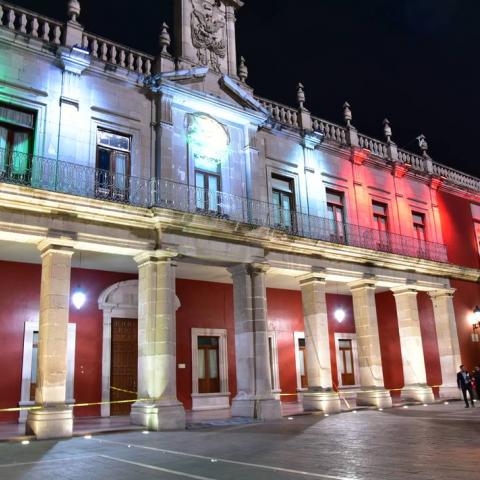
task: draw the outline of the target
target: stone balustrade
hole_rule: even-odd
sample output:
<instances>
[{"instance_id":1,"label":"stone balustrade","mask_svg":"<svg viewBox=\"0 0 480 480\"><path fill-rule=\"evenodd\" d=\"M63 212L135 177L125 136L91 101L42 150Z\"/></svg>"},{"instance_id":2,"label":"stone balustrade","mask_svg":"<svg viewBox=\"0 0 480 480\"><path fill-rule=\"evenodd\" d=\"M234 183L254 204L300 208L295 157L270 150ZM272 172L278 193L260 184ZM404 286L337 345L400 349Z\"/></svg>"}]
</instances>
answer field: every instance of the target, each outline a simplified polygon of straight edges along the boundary
<instances>
[{"instance_id":1,"label":"stone balustrade","mask_svg":"<svg viewBox=\"0 0 480 480\"><path fill-rule=\"evenodd\" d=\"M366 149L370 150L373 154L383 159L388 158L388 145L385 143L362 134L358 134L359 146Z\"/></svg>"},{"instance_id":2,"label":"stone balustrade","mask_svg":"<svg viewBox=\"0 0 480 480\"><path fill-rule=\"evenodd\" d=\"M42 16L23 8L4 2L0 2L0 26L29 37L34 38L58 45L61 43L62 35L64 26L61 22Z\"/></svg>"},{"instance_id":3,"label":"stone balustrade","mask_svg":"<svg viewBox=\"0 0 480 480\"><path fill-rule=\"evenodd\" d=\"M347 145L347 133L346 128L324 120L316 117L312 117L312 124L313 130L323 133L326 139L339 143L343 145Z\"/></svg>"},{"instance_id":4,"label":"stone balustrade","mask_svg":"<svg viewBox=\"0 0 480 480\"><path fill-rule=\"evenodd\" d=\"M474 190L478 192L480 191L480 179L469 175L452 168L439 163L433 163L433 174L438 177L444 178L444 179L453 183L459 186L468 188Z\"/></svg>"},{"instance_id":5,"label":"stone balustrade","mask_svg":"<svg viewBox=\"0 0 480 480\"><path fill-rule=\"evenodd\" d=\"M398 157L400 162L409 165L414 169L420 171L425 171L424 159L423 157L401 149L398 149Z\"/></svg>"},{"instance_id":6,"label":"stone balustrade","mask_svg":"<svg viewBox=\"0 0 480 480\"><path fill-rule=\"evenodd\" d=\"M278 122L290 127L299 128L298 113L296 109L260 97L256 97L260 102L271 114L273 119Z\"/></svg>"},{"instance_id":7,"label":"stone balustrade","mask_svg":"<svg viewBox=\"0 0 480 480\"><path fill-rule=\"evenodd\" d=\"M154 57L150 55L131 49L122 45L92 34L84 32L82 39L82 48L89 51L93 58L103 61L112 65L116 65L123 68L145 75L150 75Z\"/></svg>"},{"instance_id":8,"label":"stone balustrade","mask_svg":"<svg viewBox=\"0 0 480 480\"><path fill-rule=\"evenodd\" d=\"M25 36L56 45L62 45L66 24L0 0L0 27ZM154 56L135 50L90 33L82 32L82 48L89 51L93 58L111 65L121 67L141 75L147 75L151 74ZM430 173L458 186L480 192L480 179L451 168L439 163L431 162L427 169L425 157L398 148L398 161L411 166L412 170ZM256 97L271 115L273 120L293 129L301 129L300 119L302 111L261 97ZM347 128L319 118L311 116L313 130L324 134L326 140L345 146L349 145ZM358 143L360 147L370 150L372 154L382 159L388 159L388 145L384 142L358 133Z\"/></svg>"}]
</instances>

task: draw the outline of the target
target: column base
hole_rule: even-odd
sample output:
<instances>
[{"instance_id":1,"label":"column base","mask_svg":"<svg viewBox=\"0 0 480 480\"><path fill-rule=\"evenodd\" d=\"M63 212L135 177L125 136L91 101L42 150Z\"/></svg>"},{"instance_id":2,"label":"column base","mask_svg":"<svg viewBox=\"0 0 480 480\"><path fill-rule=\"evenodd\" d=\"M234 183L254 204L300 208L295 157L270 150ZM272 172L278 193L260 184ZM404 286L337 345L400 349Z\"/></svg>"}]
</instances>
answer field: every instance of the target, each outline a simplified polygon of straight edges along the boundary
<instances>
[{"instance_id":1,"label":"column base","mask_svg":"<svg viewBox=\"0 0 480 480\"><path fill-rule=\"evenodd\" d=\"M339 395L335 392L331 391L308 391L303 394L303 405L304 411L321 411L325 413L337 413L341 411L341 403Z\"/></svg>"},{"instance_id":2,"label":"column base","mask_svg":"<svg viewBox=\"0 0 480 480\"><path fill-rule=\"evenodd\" d=\"M401 399L409 401L416 401L424 403L434 403L434 395L431 387L424 385L412 385L410 386L405 386L401 391Z\"/></svg>"},{"instance_id":3,"label":"column base","mask_svg":"<svg viewBox=\"0 0 480 480\"><path fill-rule=\"evenodd\" d=\"M175 400L173 401L164 401L156 402L151 404L147 403L134 403L131 408L130 419L132 424L141 425L152 431L164 431L185 429L186 424L184 406L179 402Z\"/></svg>"},{"instance_id":4,"label":"column base","mask_svg":"<svg viewBox=\"0 0 480 480\"><path fill-rule=\"evenodd\" d=\"M361 390L357 393L356 400L357 406L373 406L379 408L392 408L392 399L389 391L383 388L370 387L366 387L365 390Z\"/></svg>"},{"instance_id":5,"label":"column base","mask_svg":"<svg viewBox=\"0 0 480 480\"><path fill-rule=\"evenodd\" d=\"M449 399L454 400L461 400L463 399L461 391L456 385L447 385L443 386L443 385L439 387L439 398L445 400Z\"/></svg>"},{"instance_id":6,"label":"column base","mask_svg":"<svg viewBox=\"0 0 480 480\"><path fill-rule=\"evenodd\" d=\"M281 404L279 400L272 397L266 398L251 396L243 396L245 397L236 398L232 400L231 415L233 416L254 418L264 420L270 420L279 419L282 417Z\"/></svg>"},{"instance_id":7,"label":"column base","mask_svg":"<svg viewBox=\"0 0 480 480\"><path fill-rule=\"evenodd\" d=\"M72 437L73 431L73 415L72 408L63 405L58 407L47 407L36 410L29 410L26 422L26 434L31 434L35 435L37 439L42 440L46 439L67 438Z\"/></svg>"}]
</instances>

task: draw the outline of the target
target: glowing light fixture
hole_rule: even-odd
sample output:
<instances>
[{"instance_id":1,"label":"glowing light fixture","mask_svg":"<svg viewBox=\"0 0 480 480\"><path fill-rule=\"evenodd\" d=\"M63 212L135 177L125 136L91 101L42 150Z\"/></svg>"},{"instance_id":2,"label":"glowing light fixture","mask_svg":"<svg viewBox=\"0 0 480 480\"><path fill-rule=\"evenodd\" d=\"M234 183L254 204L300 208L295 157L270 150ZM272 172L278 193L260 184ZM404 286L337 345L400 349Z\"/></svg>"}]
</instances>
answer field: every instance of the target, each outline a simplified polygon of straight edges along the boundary
<instances>
[{"instance_id":1,"label":"glowing light fixture","mask_svg":"<svg viewBox=\"0 0 480 480\"><path fill-rule=\"evenodd\" d=\"M225 127L207 114L198 113L188 115L187 140L189 145L192 146L194 153L198 156L219 163L227 156L229 143L229 138L228 133Z\"/></svg>"},{"instance_id":2,"label":"glowing light fixture","mask_svg":"<svg viewBox=\"0 0 480 480\"><path fill-rule=\"evenodd\" d=\"M25 440L21 441L21 444L24 445L29 445L30 443L30 441L28 440Z\"/></svg>"},{"instance_id":3,"label":"glowing light fixture","mask_svg":"<svg viewBox=\"0 0 480 480\"><path fill-rule=\"evenodd\" d=\"M344 321L346 314L345 310L344 310L341 308L337 308L334 313L334 317L337 321L337 322L341 323Z\"/></svg>"},{"instance_id":4,"label":"glowing light fixture","mask_svg":"<svg viewBox=\"0 0 480 480\"><path fill-rule=\"evenodd\" d=\"M86 293L79 286L77 287L76 287L72 294L71 299L72 303L75 307L78 311L79 310L85 305L87 298Z\"/></svg>"},{"instance_id":5,"label":"glowing light fixture","mask_svg":"<svg viewBox=\"0 0 480 480\"><path fill-rule=\"evenodd\" d=\"M472 326L472 331L471 338L473 342L479 342L479 335L477 332L478 329L480 329L480 308L477 304L473 310L473 314L469 316L469 319Z\"/></svg>"}]
</instances>

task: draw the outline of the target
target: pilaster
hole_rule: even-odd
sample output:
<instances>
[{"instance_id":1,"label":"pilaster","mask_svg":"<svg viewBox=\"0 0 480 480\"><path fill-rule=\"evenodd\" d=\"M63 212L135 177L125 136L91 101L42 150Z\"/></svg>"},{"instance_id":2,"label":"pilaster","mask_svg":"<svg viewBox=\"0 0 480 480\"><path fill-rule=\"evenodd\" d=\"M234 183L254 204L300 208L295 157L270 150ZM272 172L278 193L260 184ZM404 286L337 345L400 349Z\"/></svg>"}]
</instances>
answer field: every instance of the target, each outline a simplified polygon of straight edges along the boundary
<instances>
[{"instance_id":1,"label":"pilaster","mask_svg":"<svg viewBox=\"0 0 480 480\"><path fill-rule=\"evenodd\" d=\"M39 439L68 437L72 435L73 427L73 421L72 408L66 405L67 370L67 350L70 292L71 260L74 250L64 245L58 245L45 241L38 245L41 251L42 265L40 296L38 361L37 372L37 382L35 398L35 404L42 408L28 411L26 433L32 433Z\"/></svg>"},{"instance_id":2,"label":"pilaster","mask_svg":"<svg viewBox=\"0 0 480 480\"><path fill-rule=\"evenodd\" d=\"M433 305L438 347L442 378L442 384L439 389L440 398L459 398L460 396L456 380L456 374L461 363L460 349L456 325L453 303L453 296L456 289L439 289L428 293Z\"/></svg>"},{"instance_id":3,"label":"pilaster","mask_svg":"<svg viewBox=\"0 0 480 480\"><path fill-rule=\"evenodd\" d=\"M426 372L418 309L417 296L417 290L409 286L392 289L396 304L401 348L403 372L404 378L404 386L402 393L402 398L428 403L434 400L432 389L426 385Z\"/></svg>"},{"instance_id":4,"label":"pilaster","mask_svg":"<svg viewBox=\"0 0 480 480\"><path fill-rule=\"evenodd\" d=\"M138 395L141 400L132 405L131 414L131 423L143 425L152 431L169 430L185 428L185 414L183 406L177 399L176 384L176 334L175 311L175 279L174 266L171 252L154 251L141 254L135 257L139 269L138 300Z\"/></svg>"},{"instance_id":5,"label":"pilaster","mask_svg":"<svg viewBox=\"0 0 480 480\"><path fill-rule=\"evenodd\" d=\"M352 294L356 334L359 356L359 361L361 390L357 395L357 405L373 405L379 408L387 408L392 406L392 400L389 391L385 390L378 327L377 314L375 300L375 293L376 285L374 279L367 279L354 282L349 285Z\"/></svg>"},{"instance_id":6,"label":"pilaster","mask_svg":"<svg viewBox=\"0 0 480 480\"><path fill-rule=\"evenodd\" d=\"M229 269L233 279L236 359L237 383L237 394L232 403L232 415L265 419L281 418L281 408L279 400L275 399L272 390L269 363L268 333L265 278L268 265L263 263L246 264L238 265Z\"/></svg>"},{"instance_id":7,"label":"pilaster","mask_svg":"<svg viewBox=\"0 0 480 480\"><path fill-rule=\"evenodd\" d=\"M320 410L327 413L340 411L341 407L338 394L334 392L332 379L326 297L326 281L324 272L312 272L299 279L302 295L305 330L306 357L308 385L308 391L303 396L304 410Z\"/></svg>"}]
</instances>

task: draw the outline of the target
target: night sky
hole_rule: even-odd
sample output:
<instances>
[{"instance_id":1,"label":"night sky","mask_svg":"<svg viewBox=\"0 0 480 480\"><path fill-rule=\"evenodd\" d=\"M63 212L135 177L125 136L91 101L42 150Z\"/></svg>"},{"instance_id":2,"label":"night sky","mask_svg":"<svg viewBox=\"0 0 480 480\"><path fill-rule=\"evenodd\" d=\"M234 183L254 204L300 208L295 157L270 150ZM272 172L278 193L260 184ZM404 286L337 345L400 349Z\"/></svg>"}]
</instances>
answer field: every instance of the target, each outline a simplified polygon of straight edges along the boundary
<instances>
[{"instance_id":1,"label":"night sky","mask_svg":"<svg viewBox=\"0 0 480 480\"><path fill-rule=\"evenodd\" d=\"M307 106L315 115L342 124L342 105L347 99L353 107L353 123L359 131L382 139L382 120L388 116L393 130L393 139L400 147L417 151L415 137L422 133L426 134L433 159L480 177L480 165L476 142L480 136L477 117L480 111L479 94L480 1L476 0L245 0L245 6L239 11L237 25L237 49L246 59L250 74L248 81L257 94L292 106L296 105L296 84L300 81L306 86ZM173 0L80 0L82 9L80 20L86 30L152 54L158 52L158 35L163 20L172 25ZM58 19L65 19L67 0L11 0L17 4Z\"/></svg>"}]
</instances>

